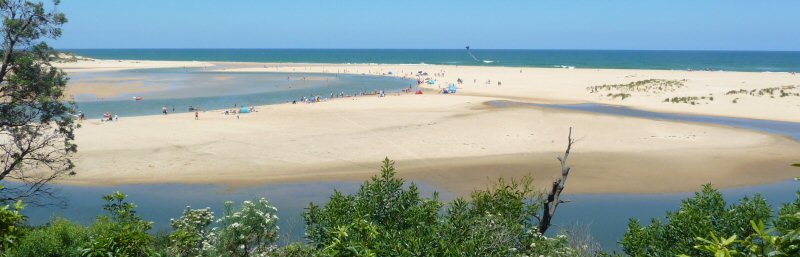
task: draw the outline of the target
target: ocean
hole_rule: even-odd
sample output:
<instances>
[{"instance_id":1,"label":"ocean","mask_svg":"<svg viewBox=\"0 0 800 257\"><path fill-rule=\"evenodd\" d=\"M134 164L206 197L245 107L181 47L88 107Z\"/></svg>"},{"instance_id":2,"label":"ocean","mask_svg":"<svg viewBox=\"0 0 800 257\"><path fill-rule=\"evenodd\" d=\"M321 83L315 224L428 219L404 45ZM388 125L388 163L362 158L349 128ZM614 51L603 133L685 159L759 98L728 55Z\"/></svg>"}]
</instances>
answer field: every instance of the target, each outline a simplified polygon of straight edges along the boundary
<instances>
[{"instance_id":1,"label":"ocean","mask_svg":"<svg viewBox=\"0 0 800 257\"><path fill-rule=\"evenodd\" d=\"M275 49L62 49L83 56L100 59L202 61L311 63L368 63L391 64L432 64L488 66L602 68L624 69L699 70L746 71L757 72L800 72L800 52L762 51L672 51L650 50L507 50L461 49Z\"/></svg>"}]
</instances>

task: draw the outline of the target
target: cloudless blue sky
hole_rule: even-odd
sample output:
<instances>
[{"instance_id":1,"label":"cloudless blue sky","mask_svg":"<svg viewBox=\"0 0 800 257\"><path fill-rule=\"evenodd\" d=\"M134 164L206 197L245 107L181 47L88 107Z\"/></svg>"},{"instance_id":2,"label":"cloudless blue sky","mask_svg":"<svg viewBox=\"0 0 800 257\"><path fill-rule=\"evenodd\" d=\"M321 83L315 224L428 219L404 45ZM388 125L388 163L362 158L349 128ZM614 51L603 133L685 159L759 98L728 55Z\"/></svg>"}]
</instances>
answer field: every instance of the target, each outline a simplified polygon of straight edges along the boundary
<instances>
[{"instance_id":1,"label":"cloudless blue sky","mask_svg":"<svg viewBox=\"0 0 800 257\"><path fill-rule=\"evenodd\" d=\"M460 48L466 45L486 49L661 49L688 50L800 50L800 0L749 1L741 0L617 0L613 1L571 0L549 1L520 0L446 1L437 0L419 1L344 0L294 1L275 0L269 1L245 0L215 1L205 0L63 0L59 9L67 14L69 21L64 27L64 36L51 44L58 48L434 48Z\"/></svg>"}]
</instances>

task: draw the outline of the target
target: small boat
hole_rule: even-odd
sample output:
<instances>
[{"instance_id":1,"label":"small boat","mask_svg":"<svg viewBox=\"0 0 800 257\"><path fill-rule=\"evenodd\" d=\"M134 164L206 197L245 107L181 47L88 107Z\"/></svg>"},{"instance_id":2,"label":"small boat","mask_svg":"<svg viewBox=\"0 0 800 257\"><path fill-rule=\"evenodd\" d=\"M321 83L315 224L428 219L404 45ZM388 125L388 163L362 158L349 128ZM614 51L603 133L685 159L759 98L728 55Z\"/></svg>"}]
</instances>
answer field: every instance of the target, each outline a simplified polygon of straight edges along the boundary
<instances>
[{"instance_id":1,"label":"small boat","mask_svg":"<svg viewBox=\"0 0 800 257\"><path fill-rule=\"evenodd\" d=\"M139 96L136 96L132 98L136 101L144 100L143 99L143 97Z\"/></svg>"}]
</instances>

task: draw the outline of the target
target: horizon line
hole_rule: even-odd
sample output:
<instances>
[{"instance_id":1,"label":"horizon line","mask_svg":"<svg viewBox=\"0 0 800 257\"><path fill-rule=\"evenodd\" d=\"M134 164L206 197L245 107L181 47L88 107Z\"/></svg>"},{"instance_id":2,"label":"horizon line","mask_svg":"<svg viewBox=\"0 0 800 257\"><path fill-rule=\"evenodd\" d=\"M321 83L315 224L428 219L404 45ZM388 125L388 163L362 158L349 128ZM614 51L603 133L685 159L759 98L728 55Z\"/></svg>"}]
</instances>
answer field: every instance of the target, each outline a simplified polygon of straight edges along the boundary
<instances>
[{"instance_id":1,"label":"horizon line","mask_svg":"<svg viewBox=\"0 0 800 257\"><path fill-rule=\"evenodd\" d=\"M157 48L105 48L53 48L57 50L463 50L466 48L206 48L202 47L176 48L171 47ZM760 50L742 49L730 50L694 49L585 49L577 48L573 49L561 48L474 48L470 47L470 50L484 50L501 51L505 50L512 51L597 51L668 51L679 52L683 51L688 52L800 52L800 50Z\"/></svg>"}]
</instances>

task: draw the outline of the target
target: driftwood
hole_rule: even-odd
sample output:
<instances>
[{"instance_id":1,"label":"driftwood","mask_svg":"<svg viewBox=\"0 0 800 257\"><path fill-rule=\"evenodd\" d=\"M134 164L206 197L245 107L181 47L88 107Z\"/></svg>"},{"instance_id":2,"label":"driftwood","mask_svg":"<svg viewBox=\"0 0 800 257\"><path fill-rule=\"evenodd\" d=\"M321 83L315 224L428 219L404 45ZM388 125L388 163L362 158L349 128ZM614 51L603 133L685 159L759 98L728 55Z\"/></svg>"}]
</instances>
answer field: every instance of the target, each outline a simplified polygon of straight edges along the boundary
<instances>
[{"instance_id":1,"label":"driftwood","mask_svg":"<svg viewBox=\"0 0 800 257\"><path fill-rule=\"evenodd\" d=\"M568 142L566 150L562 157L557 157L561 165L561 178L557 178L553 183L551 188L543 204L543 212L540 220L539 221L539 233L544 234L550 226L552 218L554 215L559 204L567 201L559 199L563 190L571 168L567 166L567 160L572 146L575 142L572 138L572 127L569 128Z\"/></svg>"}]
</instances>

